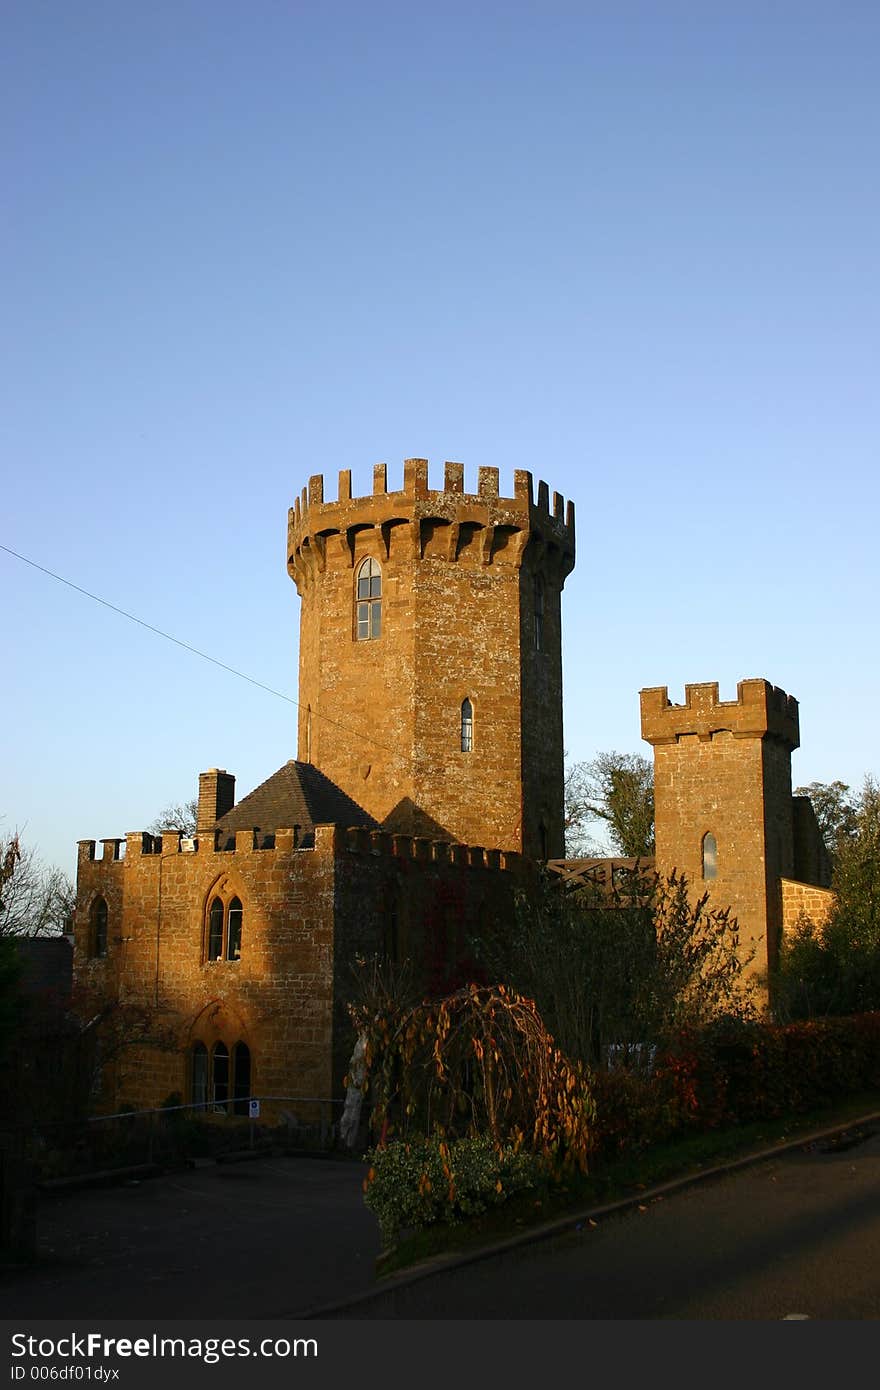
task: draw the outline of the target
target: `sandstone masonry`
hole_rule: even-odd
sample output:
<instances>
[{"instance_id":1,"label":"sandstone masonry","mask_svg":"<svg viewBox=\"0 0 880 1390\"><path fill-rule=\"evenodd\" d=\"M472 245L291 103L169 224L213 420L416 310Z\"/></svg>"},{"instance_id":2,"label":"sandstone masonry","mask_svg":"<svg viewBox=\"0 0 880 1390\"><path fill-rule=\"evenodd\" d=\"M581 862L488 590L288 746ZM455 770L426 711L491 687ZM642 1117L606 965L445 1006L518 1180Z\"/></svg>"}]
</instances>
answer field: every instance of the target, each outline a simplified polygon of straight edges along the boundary
<instances>
[{"instance_id":1,"label":"sandstone masonry","mask_svg":"<svg viewBox=\"0 0 880 1390\"><path fill-rule=\"evenodd\" d=\"M799 744L798 701L763 679L741 680L735 701L720 701L717 683L687 684L684 705L672 705L665 686L641 691L642 737L654 747L656 864L661 873L683 872L696 891L707 890L716 906L729 906L738 920L743 948L754 952L754 970L764 976L777 960L783 913L782 882L820 871L822 841L810 806L791 796L791 753Z\"/></svg>"},{"instance_id":2,"label":"sandstone masonry","mask_svg":"<svg viewBox=\"0 0 880 1390\"><path fill-rule=\"evenodd\" d=\"M401 491L388 492L384 465L375 469L373 495L353 499L349 472L340 472L336 500L326 500L323 478L314 475L288 515L287 566L301 599L298 754L238 801L233 774L218 767L200 773L196 833L135 834L79 844L74 970L78 996L149 1011L169 1035L171 1047L135 1047L108 1071L102 1106L156 1106L173 1094L215 1110L246 1111L248 1096L261 1096L271 1113L310 1114L314 1099L339 1102L353 1039L345 1007L357 958L409 963L425 990L443 991L472 977L469 942L511 919L516 895L529 892L535 865L547 860L567 878L584 867L564 860L561 593L575 558L574 507L526 472L515 472L513 498L500 497L497 469L480 468L477 493L465 493L462 465L446 463L443 490L429 490L426 460L409 459ZM736 702L719 702L717 684L688 685L684 706L671 705L665 687L641 691L642 734L655 749L657 866L685 872L696 890L733 909L762 966L772 963L781 932L800 912L827 909L827 860L809 803L791 796L790 755L799 738L797 701L763 680L741 681ZM612 877L615 865L589 862L589 874Z\"/></svg>"}]
</instances>

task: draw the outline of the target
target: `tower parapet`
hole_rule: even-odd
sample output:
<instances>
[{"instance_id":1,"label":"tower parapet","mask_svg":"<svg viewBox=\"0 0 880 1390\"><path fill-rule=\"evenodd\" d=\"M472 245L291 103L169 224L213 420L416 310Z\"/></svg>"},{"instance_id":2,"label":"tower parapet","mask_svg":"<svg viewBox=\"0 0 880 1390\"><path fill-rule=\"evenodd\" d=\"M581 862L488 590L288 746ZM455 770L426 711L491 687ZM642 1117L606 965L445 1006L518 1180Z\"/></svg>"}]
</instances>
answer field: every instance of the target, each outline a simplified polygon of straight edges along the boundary
<instances>
[{"instance_id":1,"label":"tower parapet","mask_svg":"<svg viewBox=\"0 0 880 1390\"><path fill-rule=\"evenodd\" d=\"M686 684L685 689L685 704L677 705L670 703L667 687L646 688L640 692L642 738L652 745L674 743L684 736L695 735L703 742L726 730L736 738L770 738L780 741L792 751L799 746L799 717L797 700L763 678L738 681L736 701L720 701L718 682Z\"/></svg>"},{"instance_id":2,"label":"tower parapet","mask_svg":"<svg viewBox=\"0 0 880 1390\"><path fill-rule=\"evenodd\" d=\"M288 513L288 570L300 593L330 563L350 568L355 564L358 534L373 529L379 557L386 561L399 545L411 559L435 558L482 565L519 563L528 542L543 549L545 563L553 566L561 583L575 564L574 504L554 491L551 501L548 485L540 480L535 498L531 472L515 469L513 498L500 496L498 467L479 467L476 493L465 493L463 464L446 462L443 490L429 489L427 459L405 459L402 490L388 491L386 465L375 465L372 495L352 498L350 470L340 470L336 501L325 500L324 475L313 475Z\"/></svg>"}]
</instances>

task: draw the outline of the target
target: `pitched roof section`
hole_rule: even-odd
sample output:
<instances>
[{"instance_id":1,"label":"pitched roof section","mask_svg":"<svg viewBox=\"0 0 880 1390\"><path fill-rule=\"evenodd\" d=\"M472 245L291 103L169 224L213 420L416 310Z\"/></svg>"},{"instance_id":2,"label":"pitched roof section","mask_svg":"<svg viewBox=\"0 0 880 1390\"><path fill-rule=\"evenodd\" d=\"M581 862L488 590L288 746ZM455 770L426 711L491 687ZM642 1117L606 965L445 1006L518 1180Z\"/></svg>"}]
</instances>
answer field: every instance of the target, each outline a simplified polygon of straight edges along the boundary
<instances>
[{"instance_id":1,"label":"pitched roof section","mask_svg":"<svg viewBox=\"0 0 880 1390\"><path fill-rule=\"evenodd\" d=\"M250 829L256 827L265 832L298 826L309 830L317 825L331 824L344 827L361 826L375 827L377 822L333 782L310 763L290 760L239 802L216 822L218 829L230 831Z\"/></svg>"}]
</instances>

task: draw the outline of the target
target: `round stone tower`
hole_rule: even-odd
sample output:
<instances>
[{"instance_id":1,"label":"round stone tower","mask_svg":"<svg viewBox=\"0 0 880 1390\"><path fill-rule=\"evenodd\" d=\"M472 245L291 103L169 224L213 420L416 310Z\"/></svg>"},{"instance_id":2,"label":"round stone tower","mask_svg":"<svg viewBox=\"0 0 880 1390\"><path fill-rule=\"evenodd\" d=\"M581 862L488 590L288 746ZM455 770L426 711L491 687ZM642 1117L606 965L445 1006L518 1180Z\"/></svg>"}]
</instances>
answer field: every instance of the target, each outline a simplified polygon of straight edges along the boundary
<instances>
[{"instance_id":1,"label":"round stone tower","mask_svg":"<svg viewBox=\"0 0 880 1390\"><path fill-rule=\"evenodd\" d=\"M301 597L298 758L316 765L389 830L525 853L536 859L563 855L563 776L561 590L574 564L574 508L540 482L535 500L530 472L515 471L513 498L499 497L498 469L480 467L477 494L465 494L463 465L446 463L443 491L429 490L427 460L405 460L403 491L388 492L385 465L375 467L373 496L352 499L350 472L340 472L337 501L325 501L322 476L313 476L288 516L288 569Z\"/></svg>"}]
</instances>

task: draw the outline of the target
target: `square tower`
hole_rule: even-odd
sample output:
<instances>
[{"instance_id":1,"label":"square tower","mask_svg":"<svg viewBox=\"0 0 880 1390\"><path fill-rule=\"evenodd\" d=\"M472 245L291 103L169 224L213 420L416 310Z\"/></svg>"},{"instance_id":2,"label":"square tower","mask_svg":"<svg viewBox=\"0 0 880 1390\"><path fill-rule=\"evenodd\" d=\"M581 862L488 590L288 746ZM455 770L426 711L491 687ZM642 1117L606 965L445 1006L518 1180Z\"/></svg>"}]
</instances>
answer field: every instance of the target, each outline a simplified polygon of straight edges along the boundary
<instances>
[{"instance_id":1,"label":"square tower","mask_svg":"<svg viewBox=\"0 0 880 1390\"><path fill-rule=\"evenodd\" d=\"M738 920L742 947L755 950L753 970L762 973L776 964L782 912L781 879L794 873L794 834L790 753L799 746L798 701L761 678L739 681L736 701L719 701L718 683L687 684L684 705L671 704L666 687L644 689L640 692L642 737L654 747L655 775L656 863L659 873L684 872L695 895L708 891L714 906L729 906Z\"/></svg>"}]
</instances>

